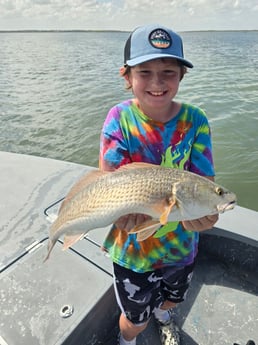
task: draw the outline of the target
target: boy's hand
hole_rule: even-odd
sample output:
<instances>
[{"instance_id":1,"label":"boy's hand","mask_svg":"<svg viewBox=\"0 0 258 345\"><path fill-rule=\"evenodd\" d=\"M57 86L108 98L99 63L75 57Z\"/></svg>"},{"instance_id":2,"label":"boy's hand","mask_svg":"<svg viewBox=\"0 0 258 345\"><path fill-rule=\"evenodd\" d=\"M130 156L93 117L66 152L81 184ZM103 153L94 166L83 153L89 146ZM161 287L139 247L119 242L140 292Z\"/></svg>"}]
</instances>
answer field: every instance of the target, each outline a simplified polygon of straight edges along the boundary
<instances>
[{"instance_id":1,"label":"boy's hand","mask_svg":"<svg viewBox=\"0 0 258 345\"><path fill-rule=\"evenodd\" d=\"M218 214L214 214L216 215L211 215L203 217L198 219L187 221L182 221L182 223L183 227L187 230L194 231L202 231L206 230L211 229L218 220Z\"/></svg>"},{"instance_id":2,"label":"boy's hand","mask_svg":"<svg viewBox=\"0 0 258 345\"><path fill-rule=\"evenodd\" d=\"M150 216L142 214L128 214L128 215L120 217L115 223L115 226L120 229L122 230L129 231L136 226L141 224L145 222L146 220L150 220L151 218Z\"/></svg>"}]
</instances>

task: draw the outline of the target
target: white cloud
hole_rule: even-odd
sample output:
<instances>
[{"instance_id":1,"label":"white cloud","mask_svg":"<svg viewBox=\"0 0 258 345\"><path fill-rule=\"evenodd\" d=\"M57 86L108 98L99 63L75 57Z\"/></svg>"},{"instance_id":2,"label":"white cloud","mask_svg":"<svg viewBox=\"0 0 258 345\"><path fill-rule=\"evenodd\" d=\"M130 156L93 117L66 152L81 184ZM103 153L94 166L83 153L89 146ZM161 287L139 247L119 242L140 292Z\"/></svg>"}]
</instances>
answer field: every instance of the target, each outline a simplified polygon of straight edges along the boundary
<instances>
[{"instance_id":1,"label":"white cloud","mask_svg":"<svg viewBox=\"0 0 258 345\"><path fill-rule=\"evenodd\" d=\"M172 27L176 30L248 29L258 29L258 7L257 0L159 0L159 2L152 0L15 0L0 0L0 29L4 30L13 29L122 29L130 30L139 25L151 22L159 22Z\"/></svg>"}]
</instances>

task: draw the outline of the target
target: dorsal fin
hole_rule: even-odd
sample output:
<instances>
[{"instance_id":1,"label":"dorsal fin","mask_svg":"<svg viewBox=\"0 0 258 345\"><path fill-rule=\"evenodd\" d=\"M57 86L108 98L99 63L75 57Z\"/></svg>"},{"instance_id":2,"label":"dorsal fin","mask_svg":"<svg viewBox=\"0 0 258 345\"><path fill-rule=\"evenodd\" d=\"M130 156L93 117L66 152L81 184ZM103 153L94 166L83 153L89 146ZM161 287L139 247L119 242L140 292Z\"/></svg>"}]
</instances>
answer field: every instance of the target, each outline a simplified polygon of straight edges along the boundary
<instances>
[{"instance_id":1,"label":"dorsal fin","mask_svg":"<svg viewBox=\"0 0 258 345\"><path fill-rule=\"evenodd\" d=\"M120 172L124 170L124 171L134 169L144 168L148 168L155 167L155 168L159 167L159 165L151 164L153 163L137 162L134 162L127 164L120 167L115 171L120 171Z\"/></svg>"}]
</instances>

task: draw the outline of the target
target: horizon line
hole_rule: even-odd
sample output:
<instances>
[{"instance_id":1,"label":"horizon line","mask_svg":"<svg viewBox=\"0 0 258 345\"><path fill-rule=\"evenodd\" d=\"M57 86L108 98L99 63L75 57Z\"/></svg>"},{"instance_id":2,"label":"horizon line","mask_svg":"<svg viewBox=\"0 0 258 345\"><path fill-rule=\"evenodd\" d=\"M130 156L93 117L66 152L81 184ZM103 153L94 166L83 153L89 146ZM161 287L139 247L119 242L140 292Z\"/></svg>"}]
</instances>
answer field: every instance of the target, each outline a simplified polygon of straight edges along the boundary
<instances>
[{"instance_id":1,"label":"horizon line","mask_svg":"<svg viewBox=\"0 0 258 345\"><path fill-rule=\"evenodd\" d=\"M0 28L0 33L17 33L22 32L20 33L39 32L131 32L131 30L113 29L18 29L10 30L12 29L1 30ZM177 32L243 32L258 31L258 29L201 29L197 30L180 30Z\"/></svg>"}]
</instances>

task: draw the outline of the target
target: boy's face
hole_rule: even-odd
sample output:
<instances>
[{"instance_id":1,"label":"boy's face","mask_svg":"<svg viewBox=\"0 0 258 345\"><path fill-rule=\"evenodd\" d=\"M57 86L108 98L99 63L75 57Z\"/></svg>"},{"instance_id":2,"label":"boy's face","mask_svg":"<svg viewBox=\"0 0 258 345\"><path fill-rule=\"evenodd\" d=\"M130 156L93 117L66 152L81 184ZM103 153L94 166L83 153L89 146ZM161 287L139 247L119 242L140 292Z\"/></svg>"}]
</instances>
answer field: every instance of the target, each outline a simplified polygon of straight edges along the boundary
<instances>
[{"instance_id":1,"label":"boy's face","mask_svg":"<svg viewBox=\"0 0 258 345\"><path fill-rule=\"evenodd\" d=\"M180 81L182 77L182 68L177 61L177 60L169 58L162 58L149 61L132 67L129 74L126 78L129 83L132 87L133 92L138 102L141 109L148 115L149 110L160 109L162 112L162 108L166 109L171 105L171 101L177 93Z\"/></svg>"}]
</instances>

